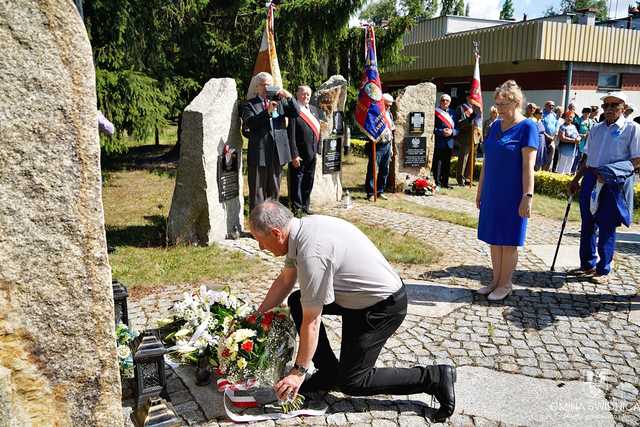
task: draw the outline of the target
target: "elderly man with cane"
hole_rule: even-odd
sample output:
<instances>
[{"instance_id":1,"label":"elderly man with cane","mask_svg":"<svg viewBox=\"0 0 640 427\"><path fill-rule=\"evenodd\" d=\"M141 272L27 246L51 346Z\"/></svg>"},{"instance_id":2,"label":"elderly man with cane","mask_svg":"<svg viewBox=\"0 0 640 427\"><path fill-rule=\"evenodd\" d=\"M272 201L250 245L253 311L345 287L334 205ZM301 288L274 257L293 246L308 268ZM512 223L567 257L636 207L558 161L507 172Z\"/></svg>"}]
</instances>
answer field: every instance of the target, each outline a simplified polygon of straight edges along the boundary
<instances>
[{"instance_id":1,"label":"elderly man with cane","mask_svg":"<svg viewBox=\"0 0 640 427\"><path fill-rule=\"evenodd\" d=\"M633 196L634 170L640 169L640 125L626 119L623 115L627 96L622 92L611 92L602 98L605 120L593 126L589 134L579 168L569 187L569 194L574 195L582 187L579 195L581 216L580 253L581 267L568 272L573 275L590 277L592 281L601 284L607 283L615 248L616 228L621 224L630 225L633 215Z\"/></svg>"}]
</instances>

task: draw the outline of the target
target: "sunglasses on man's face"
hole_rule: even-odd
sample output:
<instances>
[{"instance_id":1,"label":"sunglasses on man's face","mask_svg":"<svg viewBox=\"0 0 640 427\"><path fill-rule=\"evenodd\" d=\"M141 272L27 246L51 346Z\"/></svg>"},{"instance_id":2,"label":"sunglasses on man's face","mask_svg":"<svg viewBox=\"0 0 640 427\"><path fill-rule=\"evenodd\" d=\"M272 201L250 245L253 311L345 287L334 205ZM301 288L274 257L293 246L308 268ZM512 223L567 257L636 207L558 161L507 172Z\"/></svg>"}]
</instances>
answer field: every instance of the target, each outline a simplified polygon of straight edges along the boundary
<instances>
[{"instance_id":1,"label":"sunglasses on man's face","mask_svg":"<svg viewBox=\"0 0 640 427\"><path fill-rule=\"evenodd\" d=\"M622 103L604 103L600 106L605 110L610 108L615 109L622 105Z\"/></svg>"}]
</instances>

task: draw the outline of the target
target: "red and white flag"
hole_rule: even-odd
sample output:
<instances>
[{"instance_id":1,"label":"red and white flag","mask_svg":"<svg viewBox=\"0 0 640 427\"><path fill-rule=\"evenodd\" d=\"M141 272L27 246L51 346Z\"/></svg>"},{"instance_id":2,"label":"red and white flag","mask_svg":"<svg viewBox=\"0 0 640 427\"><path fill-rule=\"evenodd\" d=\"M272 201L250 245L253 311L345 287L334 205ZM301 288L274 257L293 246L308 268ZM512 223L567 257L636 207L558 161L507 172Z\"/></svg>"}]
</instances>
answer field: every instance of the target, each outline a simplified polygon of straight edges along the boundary
<instances>
[{"instance_id":1,"label":"red and white flag","mask_svg":"<svg viewBox=\"0 0 640 427\"><path fill-rule=\"evenodd\" d=\"M482 98L480 77L479 62L479 56L476 52L475 57L475 65L474 72L469 95L469 102L479 109L479 113L476 117L474 121L475 126L481 129L482 127L482 117L483 105Z\"/></svg>"},{"instance_id":2,"label":"red and white flag","mask_svg":"<svg viewBox=\"0 0 640 427\"><path fill-rule=\"evenodd\" d=\"M275 6L273 2L270 2L267 7L268 8L266 22L260 47L253 72L253 76L261 72L267 72L271 74L274 80L273 84L282 87L282 80L276 51L274 31L274 14Z\"/></svg>"}]
</instances>

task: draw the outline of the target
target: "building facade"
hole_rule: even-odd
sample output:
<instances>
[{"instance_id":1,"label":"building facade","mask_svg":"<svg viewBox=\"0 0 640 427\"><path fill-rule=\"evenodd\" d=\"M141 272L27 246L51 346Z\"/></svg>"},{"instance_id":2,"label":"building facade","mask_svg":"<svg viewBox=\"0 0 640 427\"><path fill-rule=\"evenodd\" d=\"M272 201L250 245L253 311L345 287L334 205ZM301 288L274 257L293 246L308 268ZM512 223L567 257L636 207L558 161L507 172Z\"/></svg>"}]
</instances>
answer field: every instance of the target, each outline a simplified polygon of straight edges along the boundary
<instances>
[{"instance_id":1,"label":"building facade","mask_svg":"<svg viewBox=\"0 0 640 427\"><path fill-rule=\"evenodd\" d=\"M474 66L473 43L479 41L481 79L485 109L493 103L493 91L500 83L513 78L524 90L527 101L541 105L549 98L561 106L572 102L579 111L582 107L601 104L600 97L609 91L624 90L636 109L632 117L638 115L640 107L640 31L607 23L597 24L591 13L578 16L565 15L518 22L484 20L455 16L440 17L420 23L404 36L404 53L414 58L413 62L392 68L381 76L387 91L429 80L436 84L439 93L449 93L456 103L463 102L470 84Z\"/></svg>"}]
</instances>

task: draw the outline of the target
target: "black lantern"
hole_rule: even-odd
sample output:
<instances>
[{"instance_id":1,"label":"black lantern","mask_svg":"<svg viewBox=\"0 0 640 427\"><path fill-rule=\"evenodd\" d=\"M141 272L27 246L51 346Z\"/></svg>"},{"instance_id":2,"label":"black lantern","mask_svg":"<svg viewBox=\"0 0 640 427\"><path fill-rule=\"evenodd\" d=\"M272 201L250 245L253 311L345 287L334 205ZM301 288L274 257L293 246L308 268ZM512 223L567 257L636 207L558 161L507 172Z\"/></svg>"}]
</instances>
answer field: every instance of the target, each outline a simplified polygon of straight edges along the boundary
<instances>
[{"instance_id":1,"label":"black lantern","mask_svg":"<svg viewBox=\"0 0 640 427\"><path fill-rule=\"evenodd\" d=\"M123 323L128 326L128 313L127 302L128 292L126 287L121 283L114 279L112 280L112 284L114 303L114 310L115 324Z\"/></svg>"},{"instance_id":2,"label":"black lantern","mask_svg":"<svg viewBox=\"0 0 640 427\"><path fill-rule=\"evenodd\" d=\"M178 417L172 405L168 402L161 398L153 398L148 400L146 404L136 410L134 417L136 426L141 427L174 427L183 426L182 421Z\"/></svg>"},{"instance_id":3,"label":"black lantern","mask_svg":"<svg viewBox=\"0 0 640 427\"><path fill-rule=\"evenodd\" d=\"M156 331L144 331L138 338L135 352L133 356L135 372L136 388L136 403L138 407L144 405L147 399L158 397L162 393L166 386L166 381L164 361L164 356L166 349L160 340Z\"/></svg>"}]
</instances>

